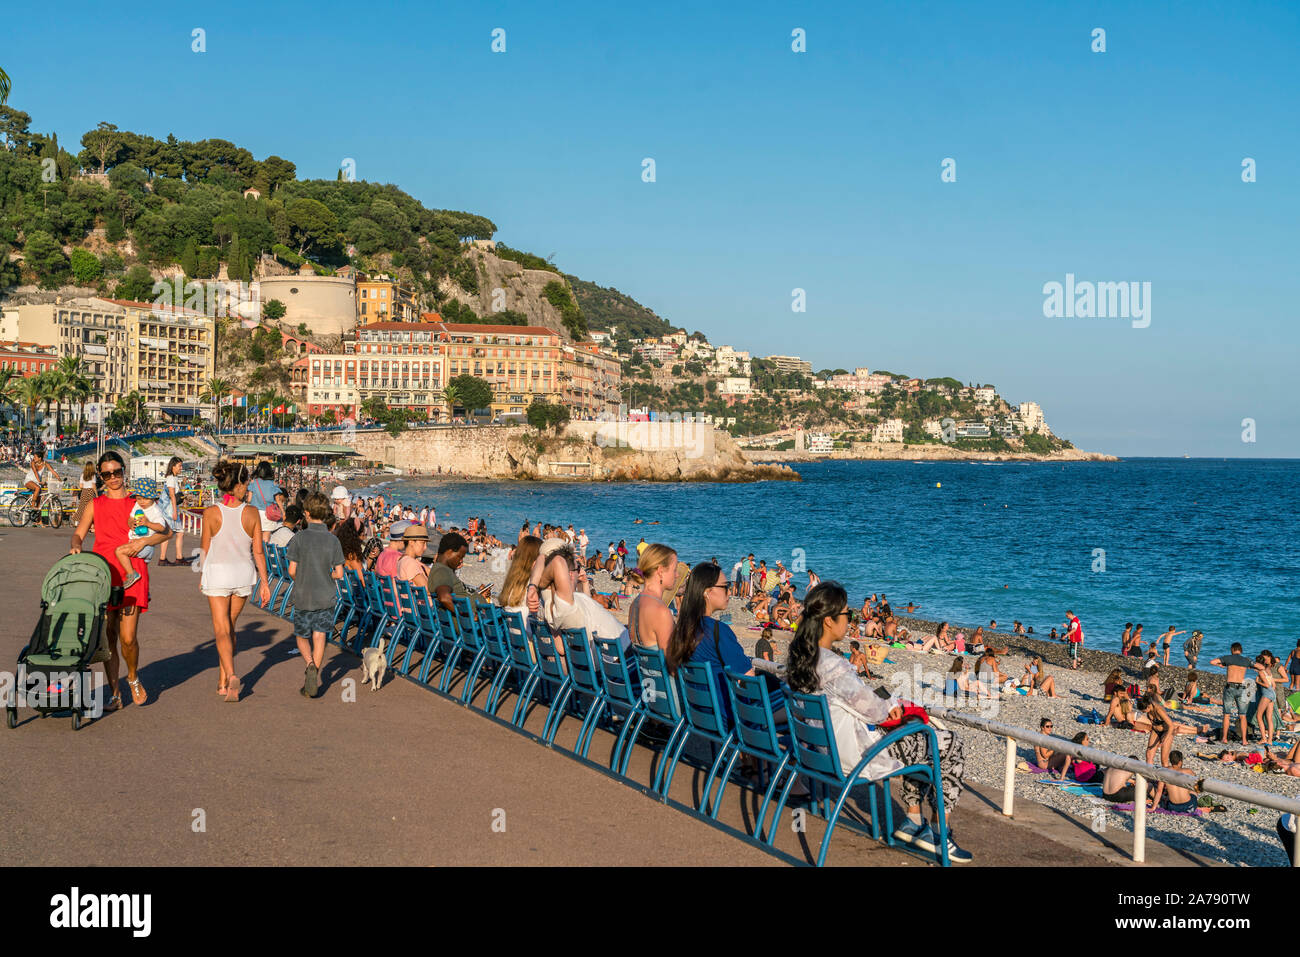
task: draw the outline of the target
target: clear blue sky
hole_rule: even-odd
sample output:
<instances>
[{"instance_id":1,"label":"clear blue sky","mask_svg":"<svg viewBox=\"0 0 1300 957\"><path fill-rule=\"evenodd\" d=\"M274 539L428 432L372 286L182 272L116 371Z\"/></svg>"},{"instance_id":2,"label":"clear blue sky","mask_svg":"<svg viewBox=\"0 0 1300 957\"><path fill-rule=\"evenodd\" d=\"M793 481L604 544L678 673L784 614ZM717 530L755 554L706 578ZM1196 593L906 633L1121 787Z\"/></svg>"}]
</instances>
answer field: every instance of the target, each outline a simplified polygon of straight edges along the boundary
<instances>
[{"instance_id":1,"label":"clear blue sky","mask_svg":"<svg viewBox=\"0 0 1300 957\"><path fill-rule=\"evenodd\" d=\"M1296 225L1300 218L1300 3L1048 3L1019 3L735 4L728 10L668 3L221 4L200 13L154 3L104 14L102 4L65 3L57 17L25 17L2 59L15 84L10 102L70 147L99 120L159 137L228 138L262 158L274 152L297 163L300 176L333 177L343 157L355 158L358 178L396 184L430 206L480 212L499 224L498 240L554 259L563 270L630 294L676 324L759 354L798 353L818 367L857 366L994 383L1009 401L1038 400L1053 427L1081 447L1131 455L1300 456L1300 423L1294 378L1300 354ZM1042 285L1070 273L1089 280L1152 283L1151 327L1135 330L1127 320L1044 319ZM807 314L791 313L792 288L807 290ZM1241 183L1242 158L1257 160L1258 182ZM957 183L939 181L944 157L957 160ZM191 53L192 28L206 29L207 53ZM641 182L642 158L656 159L657 183ZM791 52L793 28L807 30L807 53ZM492 29L506 29L506 53L490 52ZM1245 417L1257 420L1257 443L1240 441ZM1106 29L1106 53L1091 52L1093 27Z\"/></svg>"}]
</instances>

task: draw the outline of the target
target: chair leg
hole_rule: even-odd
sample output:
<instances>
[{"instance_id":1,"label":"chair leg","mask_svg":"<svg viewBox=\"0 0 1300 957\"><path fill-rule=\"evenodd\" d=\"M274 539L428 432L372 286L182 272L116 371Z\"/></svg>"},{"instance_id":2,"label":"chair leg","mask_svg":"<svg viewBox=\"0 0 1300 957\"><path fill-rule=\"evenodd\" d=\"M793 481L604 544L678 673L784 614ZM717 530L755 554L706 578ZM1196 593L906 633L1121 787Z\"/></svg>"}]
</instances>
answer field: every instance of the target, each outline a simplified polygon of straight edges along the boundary
<instances>
[{"instance_id":1,"label":"chair leg","mask_svg":"<svg viewBox=\"0 0 1300 957\"><path fill-rule=\"evenodd\" d=\"M659 764L656 770L652 785L652 792L659 794L662 798L666 797L666 791L661 788L666 771L669 758L678 739L686 730L685 721L679 721L672 731L660 754Z\"/></svg>"},{"instance_id":2,"label":"chair leg","mask_svg":"<svg viewBox=\"0 0 1300 957\"><path fill-rule=\"evenodd\" d=\"M565 716L567 705L572 693L572 686L566 682L557 691L552 703L543 732L544 741L549 746L553 745L559 727ZM549 727L549 734L546 728Z\"/></svg>"},{"instance_id":3,"label":"chair leg","mask_svg":"<svg viewBox=\"0 0 1300 957\"><path fill-rule=\"evenodd\" d=\"M713 783L724 760L735 745L729 740L718 747L718 753L710 768L704 784L702 798L699 809L700 813L708 813L709 817L716 820L719 812L723 794L728 782L727 776L723 776L719 782L717 795L713 802L711 812L709 808L709 799L712 791Z\"/></svg>"},{"instance_id":4,"label":"chair leg","mask_svg":"<svg viewBox=\"0 0 1300 957\"><path fill-rule=\"evenodd\" d=\"M666 776L663 782L661 797L666 802L670 792L672 780L679 764L681 755L690 737L691 731L689 725L682 721L681 732L666 768Z\"/></svg>"},{"instance_id":5,"label":"chair leg","mask_svg":"<svg viewBox=\"0 0 1300 957\"><path fill-rule=\"evenodd\" d=\"M816 863L817 868L823 866L829 847L833 832L845 802L852 789L851 780L842 790L827 821L825 833L821 845Z\"/></svg>"},{"instance_id":6,"label":"chair leg","mask_svg":"<svg viewBox=\"0 0 1300 957\"><path fill-rule=\"evenodd\" d=\"M773 815L772 824L767 842L769 846L773 845L775 832L788 799L791 790L799 775L797 768L788 768L790 772L786 779L786 783L780 792Z\"/></svg>"},{"instance_id":7,"label":"chair leg","mask_svg":"<svg viewBox=\"0 0 1300 957\"><path fill-rule=\"evenodd\" d=\"M597 725L607 706L607 701L603 695L593 697L579 733L577 756L586 759L589 749Z\"/></svg>"},{"instance_id":8,"label":"chair leg","mask_svg":"<svg viewBox=\"0 0 1300 957\"><path fill-rule=\"evenodd\" d=\"M756 837L762 838L762 829L767 817L766 812L778 783L788 768L790 755L786 754L773 773L772 779L765 792L756 820ZM766 843L770 846L774 837L776 821L768 830Z\"/></svg>"},{"instance_id":9,"label":"chair leg","mask_svg":"<svg viewBox=\"0 0 1300 957\"><path fill-rule=\"evenodd\" d=\"M627 735L625 739L621 736L619 745L616 745L616 754L621 754L618 765L618 773L626 778L627 769L631 755L640 732L647 718L646 714L638 708L628 714L628 720L623 733Z\"/></svg>"}]
</instances>

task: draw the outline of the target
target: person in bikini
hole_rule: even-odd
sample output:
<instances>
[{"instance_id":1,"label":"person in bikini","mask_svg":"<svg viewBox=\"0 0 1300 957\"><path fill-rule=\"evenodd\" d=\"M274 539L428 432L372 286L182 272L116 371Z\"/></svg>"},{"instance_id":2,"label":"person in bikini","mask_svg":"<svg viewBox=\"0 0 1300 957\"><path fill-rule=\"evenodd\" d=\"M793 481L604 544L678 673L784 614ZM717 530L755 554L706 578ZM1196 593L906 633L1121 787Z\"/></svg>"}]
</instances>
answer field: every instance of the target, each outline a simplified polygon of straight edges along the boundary
<instances>
[{"instance_id":1,"label":"person in bikini","mask_svg":"<svg viewBox=\"0 0 1300 957\"><path fill-rule=\"evenodd\" d=\"M1122 730L1135 730L1135 717L1133 711L1132 703L1129 698L1127 688L1121 686L1116 688L1110 702L1109 710L1102 722L1102 726L1110 726L1113 720L1114 726Z\"/></svg>"},{"instance_id":2,"label":"person in bikini","mask_svg":"<svg viewBox=\"0 0 1300 957\"><path fill-rule=\"evenodd\" d=\"M1041 657L1036 657L1024 666L1026 674L1021 680L1021 686L1029 686L1031 694L1038 694L1053 698L1057 697L1054 676L1047 675Z\"/></svg>"}]
</instances>

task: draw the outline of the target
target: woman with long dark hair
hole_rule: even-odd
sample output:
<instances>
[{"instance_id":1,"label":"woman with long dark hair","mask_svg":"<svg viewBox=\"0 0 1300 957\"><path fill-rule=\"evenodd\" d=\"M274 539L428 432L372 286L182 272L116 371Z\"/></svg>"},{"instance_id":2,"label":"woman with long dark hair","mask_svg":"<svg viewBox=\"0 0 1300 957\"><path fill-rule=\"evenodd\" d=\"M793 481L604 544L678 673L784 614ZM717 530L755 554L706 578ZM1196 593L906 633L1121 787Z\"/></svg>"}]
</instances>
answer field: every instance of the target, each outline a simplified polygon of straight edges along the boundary
<instances>
[{"instance_id":1,"label":"woman with long dark hair","mask_svg":"<svg viewBox=\"0 0 1300 957\"><path fill-rule=\"evenodd\" d=\"M709 662L714 672L722 707L730 722L730 705L725 683L724 668L730 668L733 672L751 675L755 673L750 656L745 653L731 627L711 616L727 607L730 583L720 566L711 562L702 562L692 568L680 598L680 611L670 637L665 657L669 673L674 675L685 662ZM784 719L784 699L779 690L774 690L771 699L774 716L778 722Z\"/></svg>"},{"instance_id":2,"label":"woman with long dark hair","mask_svg":"<svg viewBox=\"0 0 1300 957\"><path fill-rule=\"evenodd\" d=\"M117 602L108 604L105 632L111 656L105 667L110 697L105 710L116 711L122 703L118 693L119 655L126 662L128 683L134 703L143 705L148 695L137 677L138 655L137 631L140 614L147 610L149 595L149 564L136 556L144 547L168 541L171 530L140 538L131 538L131 512L136 502L127 489L124 461L116 451L105 451L95 466L104 491L85 506L70 544L70 553L80 554L85 536L94 528L93 552L107 560L111 573L111 582ZM129 588L122 590L123 579L114 551L126 545L132 568L139 576Z\"/></svg>"},{"instance_id":3,"label":"woman with long dark hair","mask_svg":"<svg viewBox=\"0 0 1300 957\"><path fill-rule=\"evenodd\" d=\"M793 691L823 695L828 703L843 773L848 775L867 752L886 734L877 727L882 723L901 720L905 712L901 701L892 695L883 696L864 685L849 662L832 648L847 633L849 615L847 592L837 583L825 580L806 594L803 615L789 649L786 678ZM921 816L922 800L928 797L934 803L930 785L905 776L898 779L908 818L896 829L894 837L928 852L936 851L937 834ZM945 812L950 816L963 790L964 759L962 744L953 732L936 728ZM891 744L868 764L860 776L872 779L910 765L930 763L928 738L911 734ZM949 830L948 855L952 862L969 862L973 857L958 846ZM937 810L931 817L937 822Z\"/></svg>"},{"instance_id":4,"label":"woman with long dark hair","mask_svg":"<svg viewBox=\"0 0 1300 957\"><path fill-rule=\"evenodd\" d=\"M181 517L183 501L183 493L180 476L183 468L183 460L177 456L172 456L166 467L163 492L160 502L163 512L174 535L175 560L167 559L168 543L164 543L160 551L158 565L190 565L183 559L183 531Z\"/></svg>"}]
</instances>

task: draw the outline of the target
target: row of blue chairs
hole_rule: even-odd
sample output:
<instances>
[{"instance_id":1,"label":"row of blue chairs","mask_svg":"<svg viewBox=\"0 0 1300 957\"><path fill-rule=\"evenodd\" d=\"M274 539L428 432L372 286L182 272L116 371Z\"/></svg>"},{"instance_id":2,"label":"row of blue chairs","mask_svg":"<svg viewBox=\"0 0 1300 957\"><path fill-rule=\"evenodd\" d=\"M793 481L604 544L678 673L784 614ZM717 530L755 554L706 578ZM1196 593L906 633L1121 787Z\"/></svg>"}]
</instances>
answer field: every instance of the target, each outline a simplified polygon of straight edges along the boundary
<instances>
[{"instance_id":1,"label":"row of blue chairs","mask_svg":"<svg viewBox=\"0 0 1300 957\"><path fill-rule=\"evenodd\" d=\"M659 733L659 749L649 791L665 802L688 743L707 744L711 755L695 811L716 821L739 758L746 755L765 770L761 802L754 821L752 837L771 848L794 782L802 777L811 785L810 809L825 818L826 829L815 861L823 865L832 836L854 784L867 785L872 838L882 840L878 804L883 806L883 840L894 844L890 779L904 774L922 778L934 789L939 826L936 858L947 867L947 829L935 732L928 724L909 723L884 736L847 775L843 772L825 697L785 690L787 726L778 723L765 679L725 669L725 682L717 683L711 663L686 663L671 677L660 648L633 645L630 656L614 639L591 640L585 628L552 630L543 620L466 597L455 597L452 610L433 600L426 589L392 577L347 570L337 585L334 642L354 653L383 644L390 669L498 719L508 693L515 696L509 724L521 730L535 706L548 708L539 739L551 748L565 718L581 720L572 754L586 762L597 730L609 732L613 739L608 768L624 778L635 746L649 722ZM878 753L909 733L927 736L931 760L870 781L859 781L859 774ZM273 595L264 610L288 618L293 588L283 547L265 546ZM729 711L721 700L719 685L725 689ZM481 706L473 704L485 690Z\"/></svg>"}]
</instances>

